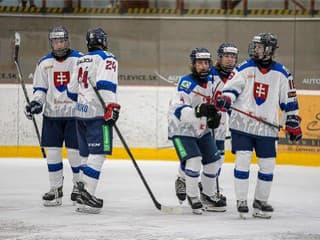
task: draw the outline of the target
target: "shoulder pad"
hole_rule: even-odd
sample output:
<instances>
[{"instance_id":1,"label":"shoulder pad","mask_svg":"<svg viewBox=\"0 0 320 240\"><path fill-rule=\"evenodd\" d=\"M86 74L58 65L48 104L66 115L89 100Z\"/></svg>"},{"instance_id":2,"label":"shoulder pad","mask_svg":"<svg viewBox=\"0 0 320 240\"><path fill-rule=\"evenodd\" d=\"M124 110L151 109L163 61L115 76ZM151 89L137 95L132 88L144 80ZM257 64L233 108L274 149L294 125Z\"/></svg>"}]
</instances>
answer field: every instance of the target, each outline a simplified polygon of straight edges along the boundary
<instances>
[{"instance_id":1,"label":"shoulder pad","mask_svg":"<svg viewBox=\"0 0 320 240\"><path fill-rule=\"evenodd\" d=\"M183 91L187 93L187 94L191 93L193 89L196 85L189 76L185 76L181 78L178 84L178 91Z\"/></svg>"}]
</instances>

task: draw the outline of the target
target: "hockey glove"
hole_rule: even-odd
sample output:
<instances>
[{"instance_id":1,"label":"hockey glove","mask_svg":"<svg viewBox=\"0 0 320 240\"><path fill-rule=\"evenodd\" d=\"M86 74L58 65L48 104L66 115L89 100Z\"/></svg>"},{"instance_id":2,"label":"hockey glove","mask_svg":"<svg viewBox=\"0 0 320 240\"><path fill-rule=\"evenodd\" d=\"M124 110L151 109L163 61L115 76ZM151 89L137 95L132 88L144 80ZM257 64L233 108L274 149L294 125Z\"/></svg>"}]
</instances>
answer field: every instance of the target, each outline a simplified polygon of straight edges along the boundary
<instances>
[{"instance_id":1,"label":"hockey glove","mask_svg":"<svg viewBox=\"0 0 320 240\"><path fill-rule=\"evenodd\" d=\"M218 126L220 125L221 116L221 113L219 112L217 112L213 117L209 117L207 121L207 124L208 128L214 129L219 127Z\"/></svg>"},{"instance_id":2,"label":"hockey glove","mask_svg":"<svg viewBox=\"0 0 320 240\"><path fill-rule=\"evenodd\" d=\"M42 104L36 101L31 101L30 104L26 105L24 113L25 113L26 117L30 120L32 120L32 116L33 114L37 114L41 113L43 108Z\"/></svg>"},{"instance_id":3,"label":"hockey glove","mask_svg":"<svg viewBox=\"0 0 320 240\"><path fill-rule=\"evenodd\" d=\"M107 124L113 126L117 120L118 120L121 106L119 104L115 103L109 103L106 107L106 113L104 114L104 118Z\"/></svg>"},{"instance_id":4,"label":"hockey glove","mask_svg":"<svg viewBox=\"0 0 320 240\"><path fill-rule=\"evenodd\" d=\"M230 109L231 105L231 98L225 95L220 95L216 100L216 107L220 110L226 111Z\"/></svg>"},{"instance_id":5,"label":"hockey glove","mask_svg":"<svg viewBox=\"0 0 320 240\"><path fill-rule=\"evenodd\" d=\"M290 141L298 141L302 138L302 134L301 127L300 128L301 119L299 116L295 115L288 115L285 123L286 127L285 129L289 135Z\"/></svg>"},{"instance_id":6,"label":"hockey glove","mask_svg":"<svg viewBox=\"0 0 320 240\"><path fill-rule=\"evenodd\" d=\"M195 108L195 114L197 118L204 117L210 117L214 116L217 112L216 108L211 104L202 103L202 104L197 105Z\"/></svg>"}]
</instances>

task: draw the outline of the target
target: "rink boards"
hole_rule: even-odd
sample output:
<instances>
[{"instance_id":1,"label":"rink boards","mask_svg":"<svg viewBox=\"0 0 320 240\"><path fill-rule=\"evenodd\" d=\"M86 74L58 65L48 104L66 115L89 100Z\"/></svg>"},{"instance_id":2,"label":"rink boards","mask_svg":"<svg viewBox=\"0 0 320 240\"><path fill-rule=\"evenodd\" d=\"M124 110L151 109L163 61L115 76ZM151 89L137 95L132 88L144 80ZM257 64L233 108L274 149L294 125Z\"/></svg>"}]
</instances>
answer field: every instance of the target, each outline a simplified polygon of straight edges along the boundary
<instances>
[{"instance_id":1,"label":"rink boards","mask_svg":"<svg viewBox=\"0 0 320 240\"><path fill-rule=\"evenodd\" d=\"M121 115L118 124L120 130L134 156L138 160L160 160L177 161L177 157L175 151L172 147L172 143L167 139L167 113L169 100L174 92L174 87L146 86L119 86L119 101L122 107ZM6 97L1 99L3 103L0 111L1 115L0 124L1 131L0 144L0 157L28 157L32 158L41 157L41 153L32 122L26 119L23 112L25 104L24 96L20 86L15 84L0 84L0 95ZM288 143L283 133L280 134L278 149L277 164L289 164L311 166L320 166L320 99L320 95L319 91L299 91L300 114L302 118L303 141L296 145ZM115 134L114 143L114 150L111 159L130 159L118 138ZM230 141L227 141L226 162L234 162L234 157L230 151ZM41 128L41 116L37 116L36 120L40 130ZM28 92L31 96L31 85L27 85ZM256 158L252 161L256 162Z\"/></svg>"}]
</instances>

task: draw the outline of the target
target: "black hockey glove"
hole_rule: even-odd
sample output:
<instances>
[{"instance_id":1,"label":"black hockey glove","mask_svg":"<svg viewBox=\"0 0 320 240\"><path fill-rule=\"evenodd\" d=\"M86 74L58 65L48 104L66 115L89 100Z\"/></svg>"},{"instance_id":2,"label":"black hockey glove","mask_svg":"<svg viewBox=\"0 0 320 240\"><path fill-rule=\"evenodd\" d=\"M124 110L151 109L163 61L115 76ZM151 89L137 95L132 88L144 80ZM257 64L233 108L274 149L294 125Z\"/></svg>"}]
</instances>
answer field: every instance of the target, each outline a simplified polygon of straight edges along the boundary
<instances>
[{"instance_id":1,"label":"black hockey glove","mask_svg":"<svg viewBox=\"0 0 320 240\"><path fill-rule=\"evenodd\" d=\"M221 118L221 113L219 112L215 112L217 113L213 116L208 118L207 123L208 128L214 129L219 127Z\"/></svg>"},{"instance_id":2,"label":"black hockey glove","mask_svg":"<svg viewBox=\"0 0 320 240\"><path fill-rule=\"evenodd\" d=\"M28 103L25 108L25 112L24 112L26 116L29 120L32 120L32 116L33 114L37 114L41 113L43 108L42 104L36 101L31 101L29 105Z\"/></svg>"},{"instance_id":3,"label":"black hockey glove","mask_svg":"<svg viewBox=\"0 0 320 240\"><path fill-rule=\"evenodd\" d=\"M214 116L217 112L216 108L211 104L204 103L197 105L195 108L195 114L197 118L204 117L210 117Z\"/></svg>"},{"instance_id":4,"label":"black hockey glove","mask_svg":"<svg viewBox=\"0 0 320 240\"><path fill-rule=\"evenodd\" d=\"M288 115L285 123L286 127L285 129L289 135L290 141L299 141L302 137L302 131L300 126L301 122L301 118L299 116L295 115Z\"/></svg>"}]
</instances>

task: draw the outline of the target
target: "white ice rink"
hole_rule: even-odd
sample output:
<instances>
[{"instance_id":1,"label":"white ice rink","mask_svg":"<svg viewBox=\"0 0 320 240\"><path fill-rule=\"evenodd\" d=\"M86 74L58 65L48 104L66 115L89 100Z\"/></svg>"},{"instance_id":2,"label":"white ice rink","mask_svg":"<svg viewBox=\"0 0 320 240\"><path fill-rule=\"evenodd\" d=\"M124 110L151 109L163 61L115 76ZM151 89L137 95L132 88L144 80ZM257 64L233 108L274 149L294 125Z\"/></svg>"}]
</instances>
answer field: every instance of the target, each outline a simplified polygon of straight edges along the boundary
<instances>
[{"instance_id":1,"label":"white ice rink","mask_svg":"<svg viewBox=\"0 0 320 240\"><path fill-rule=\"evenodd\" d=\"M70 170L68 162L64 160L64 167L65 177L63 205L59 207L46 208L42 206L41 195L48 190L48 178L46 162L42 159L0 159L0 239L44 239L48 240L59 239L70 239L84 240L99 239L122 240L229 240L233 239L246 240L253 239L257 240L282 239L310 240L320 239L320 168L293 166L277 166L270 201L275 209L274 215L270 220L250 218L246 220L239 219L235 206L233 179L233 164L224 164L220 183L228 200L228 208L226 213L205 213L199 216L191 213L175 214L166 214L159 211L155 208L144 186L131 161L107 160L104 165L96 196L104 198L104 207L100 215L89 215L76 213L69 198L72 186ZM178 205L174 191L174 185L178 162L138 161L140 167L158 201L162 204L168 206ZM250 192L249 201L251 207L257 168L254 164L251 169L250 182Z\"/></svg>"}]
</instances>

